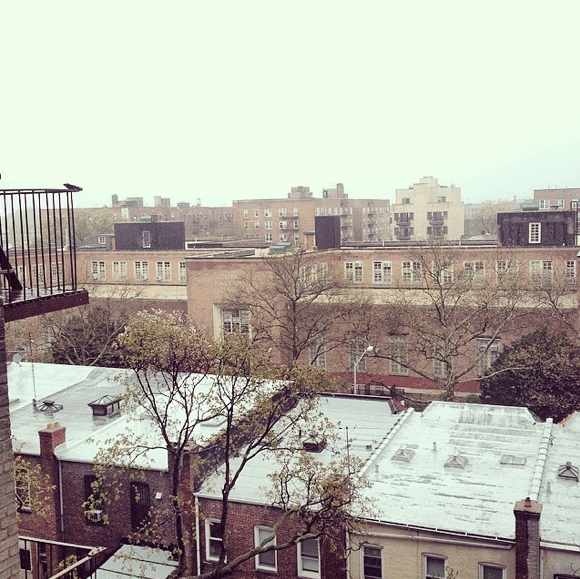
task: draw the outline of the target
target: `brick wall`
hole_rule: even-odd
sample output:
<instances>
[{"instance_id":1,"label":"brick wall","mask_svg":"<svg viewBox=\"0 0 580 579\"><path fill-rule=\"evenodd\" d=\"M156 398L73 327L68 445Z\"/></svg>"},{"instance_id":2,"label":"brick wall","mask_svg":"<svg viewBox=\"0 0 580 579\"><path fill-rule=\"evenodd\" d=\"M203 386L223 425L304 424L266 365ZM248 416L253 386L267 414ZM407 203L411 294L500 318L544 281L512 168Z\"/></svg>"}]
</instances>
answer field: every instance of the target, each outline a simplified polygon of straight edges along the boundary
<instances>
[{"instance_id":1,"label":"brick wall","mask_svg":"<svg viewBox=\"0 0 580 579\"><path fill-rule=\"evenodd\" d=\"M9 399L7 377L4 310L0 299L0 578L7 579L19 577L20 569L18 542L18 530L16 516L16 507L14 493L15 484L14 479L13 459L9 410Z\"/></svg>"},{"instance_id":2,"label":"brick wall","mask_svg":"<svg viewBox=\"0 0 580 579\"><path fill-rule=\"evenodd\" d=\"M228 559L230 560L254 548L254 526L271 528L281 516L281 510L270 507L236 502L230 502L227 530L229 544ZM322 579L346 579L344 552L344 545L331 545L328 540L320 539L320 567ZM200 499L200 521L201 569L202 573L210 571L214 565L206 560L206 541L205 520L210 519L220 519L221 502L209 499ZM281 579L295 579L298 575L298 552L296 546L277 552L277 577ZM255 558L252 558L239 566L231 575L237 579L248 579L272 577L272 572L256 570ZM295 520L288 522L280 528L277 534L277 543L280 544L289 539L299 523Z\"/></svg>"}]
</instances>

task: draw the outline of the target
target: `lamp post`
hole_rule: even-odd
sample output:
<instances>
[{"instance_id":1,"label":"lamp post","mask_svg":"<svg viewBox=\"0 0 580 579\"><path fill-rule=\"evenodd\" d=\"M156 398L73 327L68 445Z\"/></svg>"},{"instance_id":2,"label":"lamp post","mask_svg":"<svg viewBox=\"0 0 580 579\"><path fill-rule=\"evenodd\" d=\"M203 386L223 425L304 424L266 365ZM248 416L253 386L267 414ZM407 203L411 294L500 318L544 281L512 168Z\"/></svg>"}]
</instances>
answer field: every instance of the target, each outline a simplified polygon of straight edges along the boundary
<instances>
[{"instance_id":1,"label":"lamp post","mask_svg":"<svg viewBox=\"0 0 580 579\"><path fill-rule=\"evenodd\" d=\"M354 364L353 369L353 393L356 394L357 392L357 371L359 363L360 363L365 355L374 351L374 347L370 344L362 353L360 357L358 359Z\"/></svg>"}]
</instances>

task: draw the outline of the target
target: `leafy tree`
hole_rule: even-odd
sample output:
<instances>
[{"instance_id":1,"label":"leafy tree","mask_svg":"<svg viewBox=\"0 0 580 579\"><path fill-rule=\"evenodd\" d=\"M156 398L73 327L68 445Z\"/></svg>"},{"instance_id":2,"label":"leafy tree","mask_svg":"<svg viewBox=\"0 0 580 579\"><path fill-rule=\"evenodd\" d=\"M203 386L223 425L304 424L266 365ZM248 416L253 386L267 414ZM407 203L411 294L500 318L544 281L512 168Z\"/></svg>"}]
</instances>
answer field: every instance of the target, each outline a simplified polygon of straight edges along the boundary
<instances>
[{"instance_id":1,"label":"leafy tree","mask_svg":"<svg viewBox=\"0 0 580 579\"><path fill-rule=\"evenodd\" d=\"M443 400L453 400L457 385L472 378L479 371L489 352L503 331L525 325L536 298L518 275L509 253L496 255L505 265L501 271L489 271L489 263L474 261L467 262L463 251L451 247L433 244L418 248L409 253L400 285L391 293L387 308L384 303L376 307L374 314L367 316L367 327L359 329L375 348L374 357L386 359L440 386Z\"/></svg>"},{"instance_id":2,"label":"leafy tree","mask_svg":"<svg viewBox=\"0 0 580 579\"><path fill-rule=\"evenodd\" d=\"M543 329L528 334L505 348L494 364L490 373L481 381L481 403L515 406L525 406L542 419L551 417L557 422L570 413L580 408L580 347L573 343L567 333L553 333Z\"/></svg>"},{"instance_id":3,"label":"leafy tree","mask_svg":"<svg viewBox=\"0 0 580 579\"><path fill-rule=\"evenodd\" d=\"M350 514L363 504L359 493L366 486L358 474L360 468L355 458L336 452L329 464L324 465L303 450L300 429L314 429L331 444L333 427L319 417L315 387L318 376L314 368L272 368L269 358L257 355L249 342L251 338L239 332L217 343L208 339L206 333L194 327L183 316L140 312L134 317L118 340L125 362L134 371L127 385L125 408L133 418L150 423L147 435L139 435L131 428L99 453L97 472L114 499L119 466L134 472L139 459L153 449L165 449L173 466L171 508L166 512L155 512L140 534L150 541L167 539L167 525L171 524L177 540L177 553L182 569L187 567L192 537L185 522L193 517L193 505L178 490L185 462L194 459L197 479L216 478L221 492L221 510L219 528L223 530L223 552L213 571L199 577L227 577L242 563L263 552L289 548L306 539L344 533L344 529L351 521ZM280 466L271 479L270 503L281 510L275 529L290 519L299 524L295 533L283 543L272 544L267 541L234 558L229 546L231 494L246 467L265 453ZM218 422L220 430L210 429L213 434L204 434L201 425Z\"/></svg>"},{"instance_id":4,"label":"leafy tree","mask_svg":"<svg viewBox=\"0 0 580 579\"><path fill-rule=\"evenodd\" d=\"M36 515L42 518L46 518L49 514L49 505L51 505L51 495L55 487L51 483L50 475L42 475L40 463L34 466L20 455L15 455L14 462L15 495L17 507L17 513L26 512L32 512Z\"/></svg>"},{"instance_id":5,"label":"leafy tree","mask_svg":"<svg viewBox=\"0 0 580 579\"><path fill-rule=\"evenodd\" d=\"M359 296L347 290L341 278L325 263L312 254L297 250L282 255L266 257L258 261L254 268L241 279L229 297L231 302L247 308L250 313L250 321L256 341L267 343L278 352L283 363L293 367L308 353L310 362L316 364L318 359L330 351L345 344L349 337L346 331L340 331L341 327L349 326L361 307Z\"/></svg>"}]
</instances>

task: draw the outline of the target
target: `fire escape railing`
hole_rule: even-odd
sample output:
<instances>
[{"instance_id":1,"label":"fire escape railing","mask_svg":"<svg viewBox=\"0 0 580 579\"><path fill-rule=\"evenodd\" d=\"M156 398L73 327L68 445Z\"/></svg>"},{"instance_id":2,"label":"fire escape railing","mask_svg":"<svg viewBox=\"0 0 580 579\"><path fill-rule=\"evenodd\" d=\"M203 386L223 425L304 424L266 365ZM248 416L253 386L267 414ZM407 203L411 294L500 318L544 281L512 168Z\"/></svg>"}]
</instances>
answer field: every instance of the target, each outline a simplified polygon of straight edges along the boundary
<instances>
[{"instance_id":1,"label":"fire escape railing","mask_svg":"<svg viewBox=\"0 0 580 579\"><path fill-rule=\"evenodd\" d=\"M65 184L64 189L0 189L0 287L4 304L77 291L77 281L73 193L83 190L77 186Z\"/></svg>"}]
</instances>

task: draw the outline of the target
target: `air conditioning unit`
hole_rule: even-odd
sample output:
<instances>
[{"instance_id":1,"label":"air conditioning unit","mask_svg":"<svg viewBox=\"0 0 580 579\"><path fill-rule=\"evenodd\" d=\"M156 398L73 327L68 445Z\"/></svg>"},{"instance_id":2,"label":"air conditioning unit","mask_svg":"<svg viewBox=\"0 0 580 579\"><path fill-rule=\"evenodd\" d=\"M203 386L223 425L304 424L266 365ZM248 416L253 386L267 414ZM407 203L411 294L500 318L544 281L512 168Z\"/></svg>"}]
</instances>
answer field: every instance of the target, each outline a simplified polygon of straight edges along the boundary
<instances>
[{"instance_id":1,"label":"air conditioning unit","mask_svg":"<svg viewBox=\"0 0 580 579\"><path fill-rule=\"evenodd\" d=\"M103 519L103 511L101 510L96 509L92 509L88 511L87 510L86 516L89 521L94 522L101 522Z\"/></svg>"},{"instance_id":2,"label":"air conditioning unit","mask_svg":"<svg viewBox=\"0 0 580 579\"><path fill-rule=\"evenodd\" d=\"M161 281L163 280L163 276L157 276L156 279L157 281Z\"/></svg>"}]
</instances>

